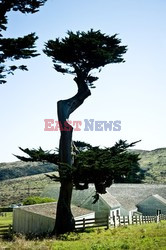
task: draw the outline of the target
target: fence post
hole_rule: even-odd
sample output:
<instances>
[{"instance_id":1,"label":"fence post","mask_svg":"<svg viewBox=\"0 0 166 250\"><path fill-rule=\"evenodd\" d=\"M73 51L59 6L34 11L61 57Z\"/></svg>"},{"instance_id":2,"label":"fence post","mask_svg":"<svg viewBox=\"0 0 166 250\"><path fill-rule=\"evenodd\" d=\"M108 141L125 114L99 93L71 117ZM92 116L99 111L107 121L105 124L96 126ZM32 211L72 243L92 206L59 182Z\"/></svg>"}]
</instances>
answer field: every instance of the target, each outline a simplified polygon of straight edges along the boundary
<instances>
[{"instance_id":1,"label":"fence post","mask_svg":"<svg viewBox=\"0 0 166 250\"><path fill-rule=\"evenodd\" d=\"M9 237L12 233L12 226L13 225L9 224L9 230L8 228Z\"/></svg>"},{"instance_id":2,"label":"fence post","mask_svg":"<svg viewBox=\"0 0 166 250\"><path fill-rule=\"evenodd\" d=\"M129 226L130 222L129 214L127 218L128 218L128 224Z\"/></svg>"},{"instance_id":3,"label":"fence post","mask_svg":"<svg viewBox=\"0 0 166 250\"><path fill-rule=\"evenodd\" d=\"M149 221L151 224L151 216L149 216Z\"/></svg>"},{"instance_id":4,"label":"fence post","mask_svg":"<svg viewBox=\"0 0 166 250\"><path fill-rule=\"evenodd\" d=\"M131 226L132 222L132 214L130 212L129 217L129 223Z\"/></svg>"},{"instance_id":5,"label":"fence post","mask_svg":"<svg viewBox=\"0 0 166 250\"><path fill-rule=\"evenodd\" d=\"M107 229L109 229L109 215L107 215Z\"/></svg>"},{"instance_id":6,"label":"fence post","mask_svg":"<svg viewBox=\"0 0 166 250\"><path fill-rule=\"evenodd\" d=\"M121 220L120 215L118 216L119 222L119 226L121 226Z\"/></svg>"},{"instance_id":7,"label":"fence post","mask_svg":"<svg viewBox=\"0 0 166 250\"><path fill-rule=\"evenodd\" d=\"M161 210L158 209L157 212L157 217L156 220L158 224L160 222L160 218Z\"/></svg>"},{"instance_id":8,"label":"fence post","mask_svg":"<svg viewBox=\"0 0 166 250\"><path fill-rule=\"evenodd\" d=\"M125 226L125 216L123 216L123 223Z\"/></svg>"},{"instance_id":9,"label":"fence post","mask_svg":"<svg viewBox=\"0 0 166 250\"><path fill-rule=\"evenodd\" d=\"M85 228L85 218L83 218L83 231Z\"/></svg>"},{"instance_id":10,"label":"fence post","mask_svg":"<svg viewBox=\"0 0 166 250\"><path fill-rule=\"evenodd\" d=\"M159 221L159 215L157 215L156 218L156 223L159 223L160 219Z\"/></svg>"},{"instance_id":11,"label":"fence post","mask_svg":"<svg viewBox=\"0 0 166 250\"><path fill-rule=\"evenodd\" d=\"M144 223L143 216L142 214L141 218L142 220L142 225Z\"/></svg>"},{"instance_id":12,"label":"fence post","mask_svg":"<svg viewBox=\"0 0 166 250\"><path fill-rule=\"evenodd\" d=\"M115 219L115 215L113 215L113 223L114 229L116 226Z\"/></svg>"},{"instance_id":13,"label":"fence post","mask_svg":"<svg viewBox=\"0 0 166 250\"><path fill-rule=\"evenodd\" d=\"M151 223L151 216L148 216L148 223Z\"/></svg>"},{"instance_id":14,"label":"fence post","mask_svg":"<svg viewBox=\"0 0 166 250\"><path fill-rule=\"evenodd\" d=\"M145 216L145 225L146 223L147 219L146 221L147 216Z\"/></svg>"}]
</instances>

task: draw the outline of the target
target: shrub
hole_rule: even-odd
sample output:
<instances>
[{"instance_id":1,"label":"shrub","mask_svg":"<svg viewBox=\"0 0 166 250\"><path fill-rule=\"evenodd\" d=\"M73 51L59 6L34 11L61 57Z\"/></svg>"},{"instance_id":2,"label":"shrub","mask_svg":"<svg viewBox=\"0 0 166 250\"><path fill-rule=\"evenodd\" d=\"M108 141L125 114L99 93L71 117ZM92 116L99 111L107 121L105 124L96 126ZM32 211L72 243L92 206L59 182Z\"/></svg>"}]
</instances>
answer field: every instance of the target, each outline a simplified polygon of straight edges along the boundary
<instances>
[{"instance_id":1,"label":"shrub","mask_svg":"<svg viewBox=\"0 0 166 250\"><path fill-rule=\"evenodd\" d=\"M28 197L23 201L23 205L29 205L38 204L51 202L55 202L57 200L47 197L42 197L34 196L30 196L32 197Z\"/></svg>"}]
</instances>

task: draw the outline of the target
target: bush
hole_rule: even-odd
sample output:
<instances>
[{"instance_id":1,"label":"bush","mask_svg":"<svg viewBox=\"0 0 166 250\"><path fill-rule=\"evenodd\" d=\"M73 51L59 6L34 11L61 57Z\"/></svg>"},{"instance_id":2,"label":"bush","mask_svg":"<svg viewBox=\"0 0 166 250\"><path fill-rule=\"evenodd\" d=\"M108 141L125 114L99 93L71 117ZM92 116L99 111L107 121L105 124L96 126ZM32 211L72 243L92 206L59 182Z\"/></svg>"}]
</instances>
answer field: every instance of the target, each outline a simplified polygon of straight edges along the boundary
<instances>
[{"instance_id":1,"label":"bush","mask_svg":"<svg viewBox=\"0 0 166 250\"><path fill-rule=\"evenodd\" d=\"M57 200L48 197L44 197L32 196L33 197L28 197L23 201L23 205L29 205L38 204L51 202L55 202Z\"/></svg>"}]
</instances>

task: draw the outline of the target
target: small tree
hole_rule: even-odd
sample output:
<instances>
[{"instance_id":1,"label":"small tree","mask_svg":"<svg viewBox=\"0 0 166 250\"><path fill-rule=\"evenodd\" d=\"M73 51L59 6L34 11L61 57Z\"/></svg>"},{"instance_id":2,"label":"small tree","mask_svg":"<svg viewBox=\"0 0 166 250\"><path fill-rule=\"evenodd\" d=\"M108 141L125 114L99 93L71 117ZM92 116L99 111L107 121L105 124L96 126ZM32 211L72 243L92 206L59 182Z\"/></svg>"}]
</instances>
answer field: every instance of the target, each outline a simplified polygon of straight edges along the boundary
<instances>
[{"instance_id":1,"label":"small tree","mask_svg":"<svg viewBox=\"0 0 166 250\"><path fill-rule=\"evenodd\" d=\"M0 84L2 84L6 82L5 77L6 79L6 74L13 74L13 72L17 69L24 70L28 70L26 66L27 65L22 65L18 66L14 65L7 66L7 64L6 64L9 60L14 61L12 60L27 59L39 55L35 49L35 41L36 41L38 37L33 33L27 35L23 37L13 38L3 38L2 30L4 32L7 28L8 19L7 18L7 13L11 11L19 11L25 14L26 13L34 13L38 11L40 6L44 5L44 3L48 0L11 0L13 1L5 0L0 0Z\"/></svg>"}]
</instances>

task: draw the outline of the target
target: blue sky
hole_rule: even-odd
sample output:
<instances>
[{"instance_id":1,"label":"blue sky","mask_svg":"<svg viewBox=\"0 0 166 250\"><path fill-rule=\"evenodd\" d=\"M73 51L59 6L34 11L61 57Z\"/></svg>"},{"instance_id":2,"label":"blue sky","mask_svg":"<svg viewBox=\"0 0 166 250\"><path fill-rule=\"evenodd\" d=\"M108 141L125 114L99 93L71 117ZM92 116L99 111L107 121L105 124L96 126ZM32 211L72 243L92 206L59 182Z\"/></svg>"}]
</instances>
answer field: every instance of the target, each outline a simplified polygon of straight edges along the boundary
<instances>
[{"instance_id":1,"label":"blue sky","mask_svg":"<svg viewBox=\"0 0 166 250\"><path fill-rule=\"evenodd\" d=\"M39 37L37 44L38 50L42 55L26 62L29 72L16 72L14 76L8 76L6 85L0 85L0 114L1 118L0 141L0 162L6 162L18 160L11 154L22 154L17 146L33 148L41 147L46 150L58 147L60 132L44 132L44 119L57 119L57 101L68 98L74 95L76 91L76 87L72 75L63 75L55 71L50 58L41 52L47 40L65 36L67 30L78 31L86 31L90 29L99 30L109 35L117 33L123 44L128 46L128 50L125 56L126 63L110 65L103 68L96 83L96 89L92 90L92 95L86 100L82 106L71 115L70 120L81 120L83 124L80 132L74 131L73 140L82 140L94 145L111 146L120 139L125 139L130 142L142 139L135 148L150 150L166 146L165 134L166 122L165 112L166 108L166 86L165 82L166 74L165 66L166 50L166 31L165 27L166 19L166 0L160 0L96 0L86 0L82 1L74 0L69 1L63 0L59 1L48 0L38 13L31 15L25 15L17 13L10 13L8 28L4 35L8 37L16 37L25 35L34 31ZM93 119L97 121L110 121L121 120L121 131L84 131L84 119Z\"/></svg>"}]
</instances>

